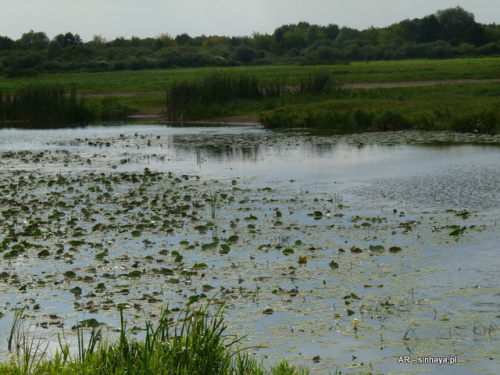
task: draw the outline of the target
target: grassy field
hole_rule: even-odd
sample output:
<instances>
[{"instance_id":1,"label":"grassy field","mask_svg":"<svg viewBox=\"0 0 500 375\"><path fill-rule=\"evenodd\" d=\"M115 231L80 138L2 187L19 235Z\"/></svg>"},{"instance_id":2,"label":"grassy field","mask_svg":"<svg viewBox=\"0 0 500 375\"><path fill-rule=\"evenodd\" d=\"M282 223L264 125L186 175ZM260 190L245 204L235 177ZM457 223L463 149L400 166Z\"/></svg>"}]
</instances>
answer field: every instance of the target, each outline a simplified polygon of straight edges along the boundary
<instances>
[{"instance_id":1,"label":"grassy field","mask_svg":"<svg viewBox=\"0 0 500 375\"><path fill-rule=\"evenodd\" d=\"M79 95L83 96L90 107L103 109L102 100L107 97L108 106L127 108L119 113L127 114L155 110L166 107L166 89L176 84L200 82L216 72L236 76L249 75L257 78L260 85L270 85L280 81L282 85L293 86L299 84L300 80L320 72L326 72L346 88L353 83L358 87L344 90L342 97L319 93L253 100L237 98L210 108L195 111L183 120L198 120L243 115L259 116L266 126L325 128L332 119L332 112L336 119L352 117L354 108L366 112L368 117L378 117L389 111L405 117L406 126L417 127L422 121L426 122L422 128L429 129L436 128L453 130L456 119L449 118L454 110L459 107L462 119L467 113L476 118L481 111L480 117L498 115L500 83L496 82L464 82L418 87L404 87L407 82L464 80L494 80L499 78L500 58L469 58L467 59L357 62L346 65L315 66L282 65L222 68L185 68L179 69L90 73L47 74L32 78L0 78L0 89L3 94L14 94L17 90L34 85L60 85L76 87ZM369 83L399 83L402 87L380 88L368 88ZM498 120L484 129L473 127L462 131L498 131ZM350 119L342 132L349 131L354 120ZM375 130L381 126L372 126L370 130Z\"/></svg>"}]
</instances>

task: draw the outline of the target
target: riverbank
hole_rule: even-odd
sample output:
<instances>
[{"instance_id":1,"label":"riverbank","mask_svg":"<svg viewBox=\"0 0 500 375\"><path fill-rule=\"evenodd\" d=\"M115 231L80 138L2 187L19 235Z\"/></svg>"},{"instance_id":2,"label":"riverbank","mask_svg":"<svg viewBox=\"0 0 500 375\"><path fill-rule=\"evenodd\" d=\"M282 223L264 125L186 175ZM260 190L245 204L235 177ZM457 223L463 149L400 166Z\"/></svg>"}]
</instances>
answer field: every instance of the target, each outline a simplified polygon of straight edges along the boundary
<instances>
[{"instance_id":1,"label":"riverbank","mask_svg":"<svg viewBox=\"0 0 500 375\"><path fill-rule=\"evenodd\" d=\"M218 69L178 69L125 72L49 74L31 79L0 79L0 83L4 98L31 84L51 85L69 85L78 88L78 97L85 102L92 118L105 121L130 116L137 118L163 118L180 123L251 124L259 123L270 128L304 128L311 132L328 134L405 129L434 130L493 133L498 132L500 82L498 76L498 58L476 59L471 58L450 60L415 60L375 62L325 66L299 66L295 65L242 67ZM222 100L204 103L193 99L194 89L205 81L214 84L214 76L241 86L237 95L233 93ZM227 93L229 86L213 86L208 98L215 98ZM171 87L191 87L189 93L179 93L166 98ZM178 100L173 111L172 97Z\"/></svg>"}]
</instances>

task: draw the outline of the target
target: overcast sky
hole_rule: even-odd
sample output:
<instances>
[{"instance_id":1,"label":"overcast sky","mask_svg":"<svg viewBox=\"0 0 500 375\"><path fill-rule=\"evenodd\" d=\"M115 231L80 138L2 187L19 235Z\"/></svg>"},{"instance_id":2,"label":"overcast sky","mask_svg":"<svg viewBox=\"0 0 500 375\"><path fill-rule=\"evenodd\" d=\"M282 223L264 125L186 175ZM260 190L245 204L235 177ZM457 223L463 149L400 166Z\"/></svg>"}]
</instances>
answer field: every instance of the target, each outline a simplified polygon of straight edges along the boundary
<instances>
[{"instance_id":1,"label":"overcast sky","mask_svg":"<svg viewBox=\"0 0 500 375\"><path fill-rule=\"evenodd\" d=\"M335 24L363 30L371 26L384 27L405 19L421 18L438 10L459 6L474 14L477 22L484 23L500 23L500 0L495 0L0 0L0 35L17 40L22 34L31 30L44 32L51 38L58 34L69 32L79 35L85 41L91 40L95 34L110 40L120 37L155 37L166 32L174 37L179 34L186 33L193 37L201 35L251 36L253 32L271 33L279 26L302 21L322 25Z\"/></svg>"}]
</instances>

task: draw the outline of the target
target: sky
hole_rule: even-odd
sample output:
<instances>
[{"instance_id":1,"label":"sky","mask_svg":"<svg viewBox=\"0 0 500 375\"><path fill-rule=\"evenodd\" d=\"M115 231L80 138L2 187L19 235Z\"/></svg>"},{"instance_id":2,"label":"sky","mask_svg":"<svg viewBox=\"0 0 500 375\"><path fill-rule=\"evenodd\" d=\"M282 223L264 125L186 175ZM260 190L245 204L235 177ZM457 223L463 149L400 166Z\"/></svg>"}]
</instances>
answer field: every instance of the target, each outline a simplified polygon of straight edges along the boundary
<instances>
[{"instance_id":1,"label":"sky","mask_svg":"<svg viewBox=\"0 0 500 375\"><path fill-rule=\"evenodd\" d=\"M91 41L96 34L108 40L112 40L118 37L130 38L134 36L144 38L168 34L174 37L180 34L186 33L193 37L203 35L250 36L255 32L272 34L277 27L302 21L320 25L336 24L361 30L371 27L384 27L406 19L422 18L439 10L459 6L475 15L476 22L485 24L500 23L500 0L495 0L0 0L0 35L16 40L28 31L45 32L50 39L57 35L68 32L79 34L83 41Z\"/></svg>"}]
</instances>

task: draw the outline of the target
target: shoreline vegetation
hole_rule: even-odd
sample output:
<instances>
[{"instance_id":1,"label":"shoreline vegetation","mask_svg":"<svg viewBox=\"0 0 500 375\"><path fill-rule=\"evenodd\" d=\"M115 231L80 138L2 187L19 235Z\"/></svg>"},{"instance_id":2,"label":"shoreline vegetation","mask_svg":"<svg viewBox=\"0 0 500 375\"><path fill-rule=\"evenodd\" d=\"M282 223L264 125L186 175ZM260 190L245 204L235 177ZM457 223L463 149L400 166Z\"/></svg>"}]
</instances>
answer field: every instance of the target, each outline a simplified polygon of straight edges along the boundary
<instances>
[{"instance_id":1,"label":"shoreline vegetation","mask_svg":"<svg viewBox=\"0 0 500 375\"><path fill-rule=\"evenodd\" d=\"M129 375L170 374L214 374L227 375L234 374L271 375L305 375L309 373L305 367L289 365L285 359L267 369L239 345L245 337L225 332L227 328L224 322L223 304L212 309L214 303L211 299L204 307L193 309L188 306L183 310L175 312L165 308L157 323L147 322L142 340L131 339L132 329L128 327L123 311L126 307L118 307L120 318L119 336L116 342L108 342L102 327L96 319L89 319L81 322L72 329L77 331L76 349L69 346L64 337L58 336L58 347L53 357L47 354L48 346L42 338L36 338L34 333L23 326L24 308L16 310L8 340L8 344L11 355L10 361L0 363L0 373L4 375L47 375L51 374L66 375L86 375L125 374Z\"/></svg>"},{"instance_id":2,"label":"shoreline vegetation","mask_svg":"<svg viewBox=\"0 0 500 375\"><path fill-rule=\"evenodd\" d=\"M469 58L450 60L410 60L386 62L354 63L347 65L302 66L296 65L223 68L194 68L135 72L129 76L114 72L68 74L49 74L34 80L22 78L0 80L0 127L58 127L100 121L123 120L132 115L154 113L159 119L178 124L219 120L242 117L255 121L270 129L302 128L314 133L329 134L402 130L448 131L497 134L500 129L500 84L497 73L500 58Z\"/></svg>"}]
</instances>

